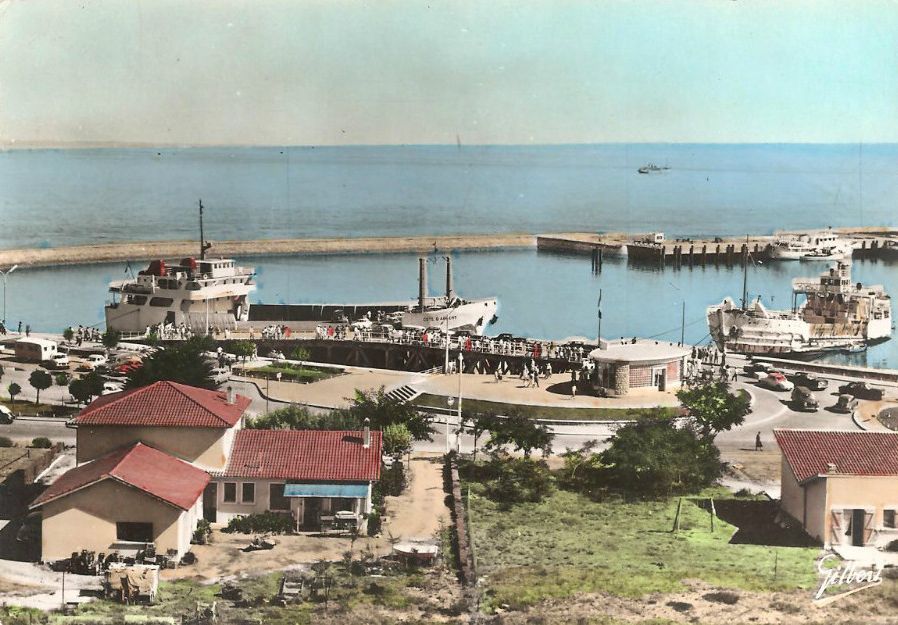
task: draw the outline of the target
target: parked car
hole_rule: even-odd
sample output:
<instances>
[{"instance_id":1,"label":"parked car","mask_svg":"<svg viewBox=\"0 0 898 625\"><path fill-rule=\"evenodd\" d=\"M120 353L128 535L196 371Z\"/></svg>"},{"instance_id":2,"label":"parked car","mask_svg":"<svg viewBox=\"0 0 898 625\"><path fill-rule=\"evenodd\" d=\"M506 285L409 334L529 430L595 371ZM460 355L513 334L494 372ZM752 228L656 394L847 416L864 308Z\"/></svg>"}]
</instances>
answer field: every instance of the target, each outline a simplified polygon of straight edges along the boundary
<instances>
[{"instance_id":1,"label":"parked car","mask_svg":"<svg viewBox=\"0 0 898 625\"><path fill-rule=\"evenodd\" d=\"M6 406L0 405L0 424L12 424L15 419L15 417L10 409Z\"/></svg>"},{"instance_id":2,"label":"parked car","mask_svg":"<svg viewBox=\"0 0 898 625\"><path fill-rule=\"evenodd\" d=\"M843 394L838 397L836 404L831 407L832 412L843 413L852 413L858 404L858 400L851 395L847 394Z\"/></svg>"},{"instance_id":3,"label":"parked car","mask_svg":"<svg viewBox=\"0 0 898 625\"><path fill-rule=\"evenodd\" d=\"M48 369L68 369L70 362L67 353L56 353L48 360L44 361L43 366Z\"/></svg>"},{"instance_id":4,"label":"parked car","mask_svg":"<svg viewBox=\"0 0 898 625\"><path fill-rule=\"evenodd\" d=\"M120 375L126 375L131 372L142 367L143 366L142 362L129 362L119 365L115 368L115 372Z\"/></svg>"},{"instance_id":5,"label":"parked car","mask_svg":"<svg viewBox=\"0 0 898 625\"><path fill-rule=\"evenodd\" d=\"M771 372L758 381L758 385L765 388L776 391L790 391L794 389L794 384L786 379L782 373L778 372Z\"/></svg>"},{"instance_id":6,"label":"parked car","mask_svg":"<svg viewBox=\"0 0 898 625\"><path fill-rule=\"evenodd\" d=\"M828 388L828 380L819 377L813 374L805 372L798 372L789 377L797 387L805 387L811 390L822 390Z\"/></svg>"},{"instance_id":7,"label":"parked car","mask_svg":"<svg viewBox=\"0 0 898 625\"><path fill-rule=\"evenodd\" d=\"M108 361L107 356L100 354L91 354L87 357L86 361L91 364L95 368L99 366L106 365Z\"/></svg>"},{"instance_id":8,"label":"parked car","mask_svg":"<svg viewBox=\"0 0 898 625\"><path fill-rule=\"evenodd\" d=\"M792 408L798 411L815 412L819 409L819 402L813 395L810 389L804 386L795 386L792 392L791 400L792 400Z\"/></svg>"},{"instance_id":9,"label":"parked car","mask_svg":"<svg viewBox=\"0 0 898 625\"><path fill-rule=\"evenodd\" d=\"M743 366L744 376L751 379L759 380L765 377L770 372L774 369L771 364L762 362L754 362Z\"/></svg>"},{"instance_id":10,"label":"parked car","mask_svg":"<svg viewBox=\"0 0 898 625\"><path fill-rule=\"evenodd\" d=\"M885 392L880 388L871 387L867 382L851 382L838 388L840 394L848 394L860 399L875 400L881 400Z\"/></svg>"},{"instance_id":11,"label":"parked car","mask_svg":"<svg viewBox=\"0 0 898 625\"><path fill-rule=\"evenodd\" d=\"M105 395L113 393L121 392L123 389L123 385L113 382L106 381L103 385L103 389L100 395Z\"/></svg>"},{"instance_id":12,"label":"parked car","mask_svg":"<svg viewBox=\"0 0 898 625\"><path fill-rule=\"evenodd\" d=\"M218 385L222 384L228 381L230 377L230 371L226 368L216 368L211 371L214 382Z\"/></svg>"}]
</instances>

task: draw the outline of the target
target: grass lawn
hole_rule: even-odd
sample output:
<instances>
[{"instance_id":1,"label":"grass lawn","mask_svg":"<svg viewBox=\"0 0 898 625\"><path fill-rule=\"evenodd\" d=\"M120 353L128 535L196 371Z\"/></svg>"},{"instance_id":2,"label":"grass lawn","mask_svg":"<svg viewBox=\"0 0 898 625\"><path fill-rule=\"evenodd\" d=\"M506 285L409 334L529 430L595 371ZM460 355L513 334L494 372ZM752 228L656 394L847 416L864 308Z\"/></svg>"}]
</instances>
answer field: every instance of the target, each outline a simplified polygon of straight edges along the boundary
<instances>
[{"instance_id":1,"label":"grass lawn","mask_svg":"<svg viewBox=\"0 0 898 625\"><path fill-rule=\"evenodd\" d=\"M488 609L507 604L516 610L550 598L563 598L579 592L607 592L626 597L638 597L651 592L669 592L683 590L682 579L696 579L725 588L765 591L810 588L816 584L815 563L819 549L728 544L736 528L717 519L712 534L709 514L684 498L679 533L671 533L677 505L677 498L654 502L594 501L575 493L559 490L539 504L523 504L504 510L483 496L476 495L481 485L473 484L471 502L475 546L480 574L487 576L484 607Z\"/></svg>"},{"instance_id":2,"label":"grass lawn","mask_svg":"<svg viewBox=\"0 0 898 625\"><path fill-rule=\"evenodd\" d=\"M493 413L506 416L511 410L516 410L526 417L537 419L566 420L637 420L649 418L666 418L680 415L679 407L659 407L647 409L599 408L573 408L506 403L464 398L463 412L480 413ZM425 393L413 400L416 406L447 408L447 397Z\"/></svg>"},{"instance_id":3,"label":"grass lawn","mask_svg":"<svg viewBox=\"0 0 898 625\"><path fill-rule=\"evenodd\" d=\"M301 366L288 363L274 363L262 367L248 368L239 368L242 373L248 376L275 379L276 374L280 373L283 381L303 383L311 383L341 375L341 371L330 368L322 368L311 366ZM237 373L238 368L234 367Z\"/></svg>"}]
</instances>

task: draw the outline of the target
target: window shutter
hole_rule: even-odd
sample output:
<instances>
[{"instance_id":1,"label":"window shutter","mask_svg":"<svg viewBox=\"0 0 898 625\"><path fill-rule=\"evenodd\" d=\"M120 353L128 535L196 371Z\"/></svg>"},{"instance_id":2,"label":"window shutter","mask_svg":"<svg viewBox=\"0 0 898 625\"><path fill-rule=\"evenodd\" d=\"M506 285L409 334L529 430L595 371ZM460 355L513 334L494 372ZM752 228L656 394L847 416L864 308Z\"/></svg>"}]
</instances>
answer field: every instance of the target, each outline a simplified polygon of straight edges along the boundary
<instances>
[{"instance_id":1,"label":"window shutter","mask_svg":"<svg viewBox=\"0 0 898 625\"><path fill-rule=\"evenodd\" d=\"M873 523L874 515L874 511L865 511L864 532L864 544L866 545L870 543L872 539L874 532Z\"/></svg>"},{"instance_id":2,"label":"window shutter","mask_svg":"<svg viewBox=\"0 0 898 625\"><path fill-rule=\"evenodd\" d=\"M830 541L831 545L838 545L842 543L843 537L843 526L842 524L843 514L841 510L831 510L831 537Z\"/></svg>"}]
</instances>

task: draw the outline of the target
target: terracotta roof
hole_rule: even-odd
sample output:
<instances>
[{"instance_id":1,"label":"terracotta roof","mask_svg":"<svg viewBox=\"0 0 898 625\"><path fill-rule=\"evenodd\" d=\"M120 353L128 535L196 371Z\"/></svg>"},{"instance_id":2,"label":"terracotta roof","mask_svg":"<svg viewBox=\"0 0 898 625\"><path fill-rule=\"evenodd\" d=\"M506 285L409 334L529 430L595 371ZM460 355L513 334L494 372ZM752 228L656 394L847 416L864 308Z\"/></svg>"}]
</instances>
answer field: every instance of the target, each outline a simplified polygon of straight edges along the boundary
<instances>
[{"instance_id":1,"label":"terracotta roof","mask_svg":"<svg viewBox=\"0 0 898 625\"><path fill-rule=\"evenodd\" d=\"M832 473L840 475L867 476L898 476L898 433L889 432L793 430L780 429L774 431L776 441L799 482L830 473L830 465L834 465Z\"/></svg>"},{"instance_id":2,"label":"terracotta roof","mask_svg":"<svg viewBox=\"0 0 898 625\"><path fill-rule=\"evenodd\" d=\"M246 477L303 481L372 481L380 478L382 436L379 431L371 431L371 442L368 448L363 448L363 433L358 431L292 430L244 430L237 431L228 465L221 475L229 477Z\"/></svg>"},{"instance_id":3,"label":"terracotta roof","mask_svg":"<svg viewBox=\"0 0 898 625\"><path fill-rule=\"evenodd\" d=\"M227 404L226 393L193 387L169 381L160 381L148 386L102 396L83 409L75 419L75 425L98 425L227 428L236 424L250 403L249 398L236 394L234 404Z\"/></svg>"},{"instance_id":4,"label":"terracotta roof","mask_svg":"<svg viewBox=\"0 0 898 625\"><path fill-rule=\"evenodd\" d=\"M106 479L112 479L142 491L175 507L186 510L193 506L210 480L208 473L186 462L168 455L154 448L138 442L111 452L92 461L69 470L58 479L30 505L34 508Z\"/></svg>"}]
</instances>

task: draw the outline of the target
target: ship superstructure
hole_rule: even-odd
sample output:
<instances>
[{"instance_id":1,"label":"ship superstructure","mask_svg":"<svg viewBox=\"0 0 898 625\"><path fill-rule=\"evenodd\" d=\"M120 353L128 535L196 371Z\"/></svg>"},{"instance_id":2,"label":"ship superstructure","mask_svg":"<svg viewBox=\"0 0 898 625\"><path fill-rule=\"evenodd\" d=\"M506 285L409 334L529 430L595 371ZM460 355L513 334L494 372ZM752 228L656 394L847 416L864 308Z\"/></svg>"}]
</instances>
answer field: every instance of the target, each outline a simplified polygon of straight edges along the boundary
<instances>
[{"instance_id":1,"label":"ship superstructure","mask_svg":"<svg viewBox=\"0 0 898 625\"><path fill-rule=\"evenodd\" d=\"M720 349L730 352L761 355L814 355L830 351L856 351L870 344L891 338L892 324L890 298L881 285L869 286L852 283L850 262L839 261L817 279L799 278L793 280L793 305L791 310L769 310L758 300L749 305L744 294L742 305L738 307L731 298L725 298L723 302L708 309L708 322L711 336Z\"/></svg>"}]
</instances>

